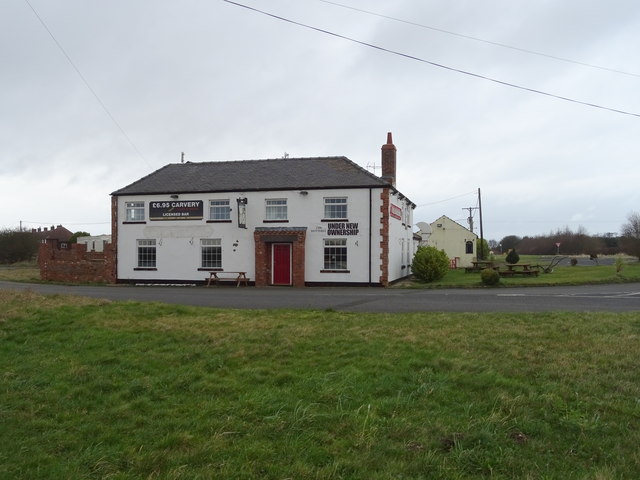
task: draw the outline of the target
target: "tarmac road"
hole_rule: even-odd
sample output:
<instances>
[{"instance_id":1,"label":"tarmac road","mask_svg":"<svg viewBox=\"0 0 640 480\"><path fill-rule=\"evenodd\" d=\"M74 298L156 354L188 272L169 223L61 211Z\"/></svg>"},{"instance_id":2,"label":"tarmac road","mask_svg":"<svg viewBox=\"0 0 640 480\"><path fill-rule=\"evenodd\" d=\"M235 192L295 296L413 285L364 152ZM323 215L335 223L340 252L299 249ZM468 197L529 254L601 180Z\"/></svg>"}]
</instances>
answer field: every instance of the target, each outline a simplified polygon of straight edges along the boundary
<instances>
[{"instance_id":1,"label":"tarmac road","mask_svg":"<svg viewBox=\"0 0 640 480\"><path fill-rule=\"evenodd\" d=\"M46 294L68 294L115 300L130 300L225 308L258 309L286 308L388 313L405 312L544 312L555 311L609 311L613 312L640 311L640 283L561 287L491 288L469 289L439 289L429 290L364 287L317 287L303 288L273 287L264 288L246 287L214 287L106 286L73 286L0 282L0 289L24 290L29 289Z\"/></svg>"}]
</instances>

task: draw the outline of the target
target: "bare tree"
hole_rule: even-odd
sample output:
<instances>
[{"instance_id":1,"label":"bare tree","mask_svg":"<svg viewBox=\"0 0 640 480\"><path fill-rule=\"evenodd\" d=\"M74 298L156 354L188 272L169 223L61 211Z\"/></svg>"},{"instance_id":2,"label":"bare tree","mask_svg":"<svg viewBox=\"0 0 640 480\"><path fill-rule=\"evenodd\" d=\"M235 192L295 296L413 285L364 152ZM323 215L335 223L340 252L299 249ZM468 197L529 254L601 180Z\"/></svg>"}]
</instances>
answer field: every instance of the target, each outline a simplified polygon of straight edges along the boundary
<instances>
[{"instance_id":1,"label":"bare tree","mask_svg":"<svg viewBox=\"0 0 640 480\"><path fill-rule=\"evenodd\" d=\"M627 217L627 223L621 227L622 235L622 246L626 253L638 257L640 260L640 213L636 212L632 212Z\"/></svg>"}]
</instances>

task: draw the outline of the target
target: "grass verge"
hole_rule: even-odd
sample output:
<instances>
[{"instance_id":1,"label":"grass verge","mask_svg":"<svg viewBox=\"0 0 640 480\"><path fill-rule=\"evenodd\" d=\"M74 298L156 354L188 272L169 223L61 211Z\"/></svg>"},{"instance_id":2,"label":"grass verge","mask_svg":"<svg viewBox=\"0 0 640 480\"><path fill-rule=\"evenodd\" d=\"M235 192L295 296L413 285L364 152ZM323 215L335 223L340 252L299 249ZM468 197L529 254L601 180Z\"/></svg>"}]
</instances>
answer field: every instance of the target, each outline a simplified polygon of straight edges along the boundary
<instances>
[{"instance_id":1,"label":"grass verge","mask_svg":"<svg viewBox=\"0 0 640 480\"><path fill-rule=\"evenodd\" d=\"M498 286L504 287L517 286L549 286L572 285L604 284L640 282L640 263L636 260L625 262L622 272L616 272L616 267L612 265L576 266L556 266L551 273L541 273L536 277L502 277ZM481 282L479 273L465 273L464 269L457 269L448 271L444 278L435 282L427 283L412 279L400 282L396 287L403 288L464 288L485 287ZM535 265L548 265L548 261L541 260L536 256L522 258L520 263L529 263ZM505 263L499 261L495 263L499 266Z\"/></svg>"},{"instance_id":2,"label":"grass verge","mask_svg":"<svg viewBox=\"0 0 640 480\"><path fill-rule=\"evenodd\" d=\"M23 262L7 265L0 265L0 280L7 281L11 281L37 283L41 282L39 268L37 264L33 262Z\"/></svg>"},{"instance_id":3,"label":"grass verge","mask_svg":"<svg viewBox=\"0 0 640 480\"><path fill-rule=\"evenodd\" d=\"M122 303L0 291L0 381L2 424L0 431L0 478L223 479L411 479L532 478L595 479L636 478L640 470L640 373L636 364L640 346L640 314L358 314L316 311L240 311L135 303Z\"/></svg>"}]
</instances>

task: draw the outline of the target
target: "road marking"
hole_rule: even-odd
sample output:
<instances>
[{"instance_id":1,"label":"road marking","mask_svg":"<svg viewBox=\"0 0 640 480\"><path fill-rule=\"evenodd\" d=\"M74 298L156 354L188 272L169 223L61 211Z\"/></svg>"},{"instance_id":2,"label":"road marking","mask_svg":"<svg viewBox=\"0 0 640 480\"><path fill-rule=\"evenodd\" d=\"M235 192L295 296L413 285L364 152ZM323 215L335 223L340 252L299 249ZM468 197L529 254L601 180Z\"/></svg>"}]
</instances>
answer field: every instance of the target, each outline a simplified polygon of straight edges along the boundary
<instances>
[{"instance_id":1,"label":"road marking","mask_svg":"<svg viewBox=\"0 0 640 480\"><path fill-rule=\"evenodd\" d=\"M621 293L583 294L578 293L576 294L528 294L524 293L504 294L496 294L500 297L547 297L570 298L625 298L634 299L640 297L640 292L619 292Z\"/></svg>"}]
</instances>

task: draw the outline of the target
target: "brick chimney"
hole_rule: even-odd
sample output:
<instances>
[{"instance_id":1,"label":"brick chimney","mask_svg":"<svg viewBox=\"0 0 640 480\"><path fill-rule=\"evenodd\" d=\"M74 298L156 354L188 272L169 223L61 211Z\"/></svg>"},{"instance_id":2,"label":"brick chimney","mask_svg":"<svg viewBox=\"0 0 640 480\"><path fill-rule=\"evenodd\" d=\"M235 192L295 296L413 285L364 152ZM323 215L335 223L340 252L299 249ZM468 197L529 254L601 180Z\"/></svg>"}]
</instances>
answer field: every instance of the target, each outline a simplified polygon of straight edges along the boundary
<instances>
[{"instance_id":1,"label":"brick chimney","mask_svg":"<svg viewBox=\"0 0 640 480\"><path fill-rule=\"evenodd\" d=\"M396 148L392 141L392 133L388 131L387 138L387 143L381 147L381 155L382 173L381 178L395 187L396 181Z\"/></svg>"}]
</instances>

